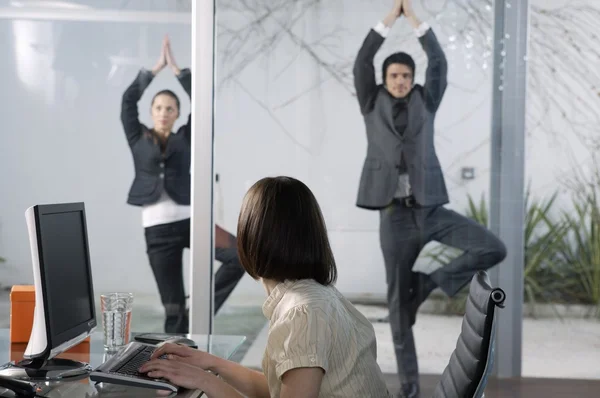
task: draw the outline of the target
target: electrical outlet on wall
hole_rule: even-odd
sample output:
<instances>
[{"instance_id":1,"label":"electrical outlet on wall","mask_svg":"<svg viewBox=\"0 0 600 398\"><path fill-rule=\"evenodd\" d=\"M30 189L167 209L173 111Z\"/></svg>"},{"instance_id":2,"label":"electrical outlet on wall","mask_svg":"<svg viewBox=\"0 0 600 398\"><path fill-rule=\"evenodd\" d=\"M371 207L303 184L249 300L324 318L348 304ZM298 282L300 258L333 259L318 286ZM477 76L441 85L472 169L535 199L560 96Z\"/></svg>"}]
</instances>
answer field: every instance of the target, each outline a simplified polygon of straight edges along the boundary
<instances>
[{"instance_id":1,"label":"electrical outlet on wall","mask_svg":"<svg viewBox=\"0 0 600 398\"><path fill-rule=\"evenodd\" d=\"M464 180L471 180L475 179L475 176L474 167L462 167L461 170L461 179Z\"/></svg>"}]
</instances>

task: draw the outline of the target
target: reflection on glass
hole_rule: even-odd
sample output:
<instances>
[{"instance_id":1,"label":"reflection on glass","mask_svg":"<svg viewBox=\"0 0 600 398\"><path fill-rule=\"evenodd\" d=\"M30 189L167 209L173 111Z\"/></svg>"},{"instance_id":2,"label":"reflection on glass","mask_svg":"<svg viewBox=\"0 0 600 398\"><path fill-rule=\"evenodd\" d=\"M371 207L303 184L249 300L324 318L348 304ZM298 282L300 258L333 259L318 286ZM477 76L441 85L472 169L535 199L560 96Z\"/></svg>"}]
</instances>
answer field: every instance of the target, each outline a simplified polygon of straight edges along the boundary
<instances>
[{"instance_id":1,"label":"reflection on glass","mask_svg":"<svg viewBox=\"0 0 600 398\"><path fill-rule=\"evenodd\" d=\"M390 273L406 254L405 283L396 299L410 302L411 314L439 283L445 288L432 293L429 301L448 300L443 293L456 294L476 267L490 268L504 257L505 246L480 225L470 221L463 210L468 207L470 194L477 197L488 191L493 21L491 0L479 2L434 0L408 2L401 18L388 33L384 22L387 7L370 2L253 1L251 10L230 0L217 1L218 10L215 163L224 199L224 226L235 227L242 196L252 183L267 175L290 175L303 181L315 192L325 216L332 245L340 270L337 286L351 300L377 302L379 307L363 309L371 319L385 318ZM238 327L261 330L261 286L242 283L229 303L232 312L245 319ZM369 77L356 87L356 58L368 32L382 21L383 29L369 33L381 41L365 49L364 65ZM445 360L425 361L427 373L441 373L456 342L455 338L436 349L436 356ZM364 211L355 204L378 209L412 196L419 207L402 208L403 212ZM400 51L406 54L390 59L396 82L383 88L385 58ZM416 383L416 365L413 355L401 369L402 381ZM442 265L447 269L451 260L468 270L455 281L443 271L433 272ZM393 352L395 345L391 336L378 339L381 354ZM382 366L386 372L397 373L398 364L387 355ZM433 31L411 24L407 15L409 9ZM441 330L439 319L424 319L430 330ZM420 111L401 111L419 98L421 103ZM464 306L464 296L458 294L448 307ZM458 253L446 245L426 244L433 239L461 248ZM379 95L389 102L374 111ZM365 118L368 130L381 128L385 134L365 133ZM415 313L402 323L410 330ZM260 358L246 358L246 362L260 366ZM396 330L395 342L407 338L400 331ZM387 216L395 223L380 224L380 219ZM366 174L363 187L359 188L363 167ZM409 151L402 163L402 146ZM452 327L459 333L459 318ZM470 252L459 258L465 248ZM422 311L433 310L427 304ZM386 239L385 225L390 225Z\"/></svg>"},{"instance_id":2,"label":"reflection on glass","mask_svg":"<svg viewBox=\"0 0 600 398\"><path fill-rule=\"evenodd\" d=\"M190 218L191 113L186 122L173 134L173 127L181 112L180 98L171 90L163 89L154 94L150 103L152 126L148 127L139 121L138 103L155 76L167 67L174 73L187 95L191 95L191 71L187 69L180 69L175 60L168 37L164 37L159 57L151 70L141 69L123 95L121 111L121 121L133 157L135 168L135 177L129 191L127 203L136 206L142 206L142 221L150 264L157 283L166 316L164 327L166 333L188 333L188 317L185 302L185 292L183 278L183 249L189 248Z\"/></svg>"},{"instance_id":3,"label":"reflection on glass","mask_svg":"<svg viewBox=\"0 0 600 398\"><path fill-rule=\"evenodd\" d=\"M3 181L5 187L13 187L0 200L3 211L0 215L0 256L7 260L2 265L12 272L3 272L2 285L31 283L31 276L21 271L30 258L23 214L27 207L36 204L83 201L86 205L91 256L96 294L111 291L133 291L143 308L160 308L140 226L141 211L126 205L126 193L131 184L134 170L119 115L123 92L142 66L151 66L160 52L160 44L165 34L169 34L172 49L181 65L189 65L191 61L190 13L183 2L105 1L78 0L67 2L0 2L0 44L6 55L0 59L1 81L5 95L1 101L6 131L12 131L1 148L0 165L4 170L12 170ZM186 94L174 77L163 74L153 83L169 89L181 99ZM134 315L133 330L156 331L156 317ZM145 95L140 98L140 122L151 126L151 96ZM189 100L181 104L181 114L189 113ZM174 131L182 124L181 120L175 123Z\"/></svg>"},{"instance_id":4,"label":"reflection on glass","mask_svg":"<svg viewBox=\"0 0 600 398\"><path fill-rule=\"evenodd\" d=\"M135 177L129 191L128 204L142 207L142 221L149 260L159 291L165 313L164 332L169 333L189 333L189 318L185 292L183 272L183 250L190 247L191 183L190 175L191 157L191 112L184 125L174 132L174 125L181 114L181 103L179 97L171 90L163 89L153 94L150 104L152 126L148 127L139 121L138 103L154 78L166 68L172 71L188 96L191 95L191 70L180 69L175 59L169 38L164 37L158 59L151 70L142 69L122 96L121 121L135 164ZM235 237L217 225L215 237L215 258L222 263L215 276L215 313L219 310L244 273L236 252Z\"/></svg>"},{"instance_id":5,"label":"reflection on glass","mask_svg":"<svg viewBox=\"0 0 600 398\"><path fill-rule=\"evenodd\" d=\"M17 72L19 80L29 89L32 94L40 95L48 100L52 99L53 80L51 76L47 76L47 71L51 71L52 61L54 56L52 43L53 41L53 30L51 24L28 21L12 21L13 29L12 33L15 39L14 44L14 48L15 68Z\"/></svg>"}]
</instances>

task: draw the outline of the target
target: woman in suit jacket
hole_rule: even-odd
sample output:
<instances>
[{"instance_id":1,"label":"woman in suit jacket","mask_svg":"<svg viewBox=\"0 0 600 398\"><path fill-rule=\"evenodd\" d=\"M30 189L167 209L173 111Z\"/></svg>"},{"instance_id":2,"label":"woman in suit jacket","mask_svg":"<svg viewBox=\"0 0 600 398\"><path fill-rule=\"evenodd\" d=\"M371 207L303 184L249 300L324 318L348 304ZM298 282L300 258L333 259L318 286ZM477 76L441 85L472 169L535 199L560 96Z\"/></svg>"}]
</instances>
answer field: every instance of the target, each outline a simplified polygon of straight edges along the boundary
<instances>
[{"instance_id":1,"label":"woman in suit jacket","mask_svg":"<svg viewBox=\"0 0 600 398\"><path fill-rule=\"evenodd\" d=\"M151 70L141 69L122 97L121 119L134 162L135 176L128 195L127 204L142 207L142 218L149 261L156 280L166 316L164 327L166 333L188 333L188 313L183 278L183 250L190 247L190 219L191 113L186 123L173 133L173 127L180 114L180 100L172 90L162 90L154 95L151 105L152 128L140 123L137 104L154 77L167 66L171 68L187 94L191 96L191 73L189 69L181 69L177 66L170 47L169 39L165 37L159 59ZM215 314L245 273L237 256L235 237L216 225L216 258L223 263L215 276Z\"/></svg>"}]
</instances>

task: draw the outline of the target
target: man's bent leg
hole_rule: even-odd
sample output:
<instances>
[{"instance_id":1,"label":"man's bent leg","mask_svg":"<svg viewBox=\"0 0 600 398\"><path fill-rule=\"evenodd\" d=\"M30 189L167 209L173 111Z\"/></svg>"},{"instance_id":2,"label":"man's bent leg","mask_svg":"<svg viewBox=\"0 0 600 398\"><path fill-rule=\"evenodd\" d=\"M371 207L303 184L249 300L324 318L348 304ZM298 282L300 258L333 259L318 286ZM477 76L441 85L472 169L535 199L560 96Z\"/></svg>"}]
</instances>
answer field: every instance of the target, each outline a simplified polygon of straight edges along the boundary
<instances>
[{"instance_id":1,"label":"man's bent leg","mask_svg":"<svg viewBox=\"0 0 600 398\"><path fill-rule=\"evenodd\" d=\"M506 257L506 248L502 241L481 224L444 207L439 207L428 214L425 224L427 234L431 239L452 247L462 250L462 254L430 275L432 279L449 297L453 296L469 283L476 272L480 270L486 270L501 262Z\"/></svg>"},{"instance_id":2,"label":"man's bent leg","mask_svg":"<svg viewBox=\"0 0 600 398\"><path fill-rule=\"evenodd\" d=\"M237 250L235 246L227 248L215 247L215 258L222 263L215 276L215 293L214 297L215 309L215 314L216 314L232 292L245 273L237 254Z\"/></svg>"}]
</instances>

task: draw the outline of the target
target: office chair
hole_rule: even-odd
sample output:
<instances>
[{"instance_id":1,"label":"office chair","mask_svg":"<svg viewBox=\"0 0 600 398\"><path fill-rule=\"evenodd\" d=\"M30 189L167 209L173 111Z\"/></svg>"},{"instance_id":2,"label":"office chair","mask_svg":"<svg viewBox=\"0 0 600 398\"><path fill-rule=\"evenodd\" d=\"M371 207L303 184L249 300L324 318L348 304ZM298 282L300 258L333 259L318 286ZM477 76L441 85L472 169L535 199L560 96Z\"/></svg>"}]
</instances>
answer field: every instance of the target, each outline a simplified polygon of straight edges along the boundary
<instances>
[{"instance_id":1,"label":"office chair","mask_svg":"<svg viewBox=\"0 0 600 398\"><path fill-rule=\"evenodd\" d=\"M501 288L491 288L488 274L484 271L479 271L471 281L461 331L455 348L438 384L434 392L433 398L483 398L488 376L493 366L496 311L496 307L503 308L506 295Z\"/></svg>"}]
</instances>

